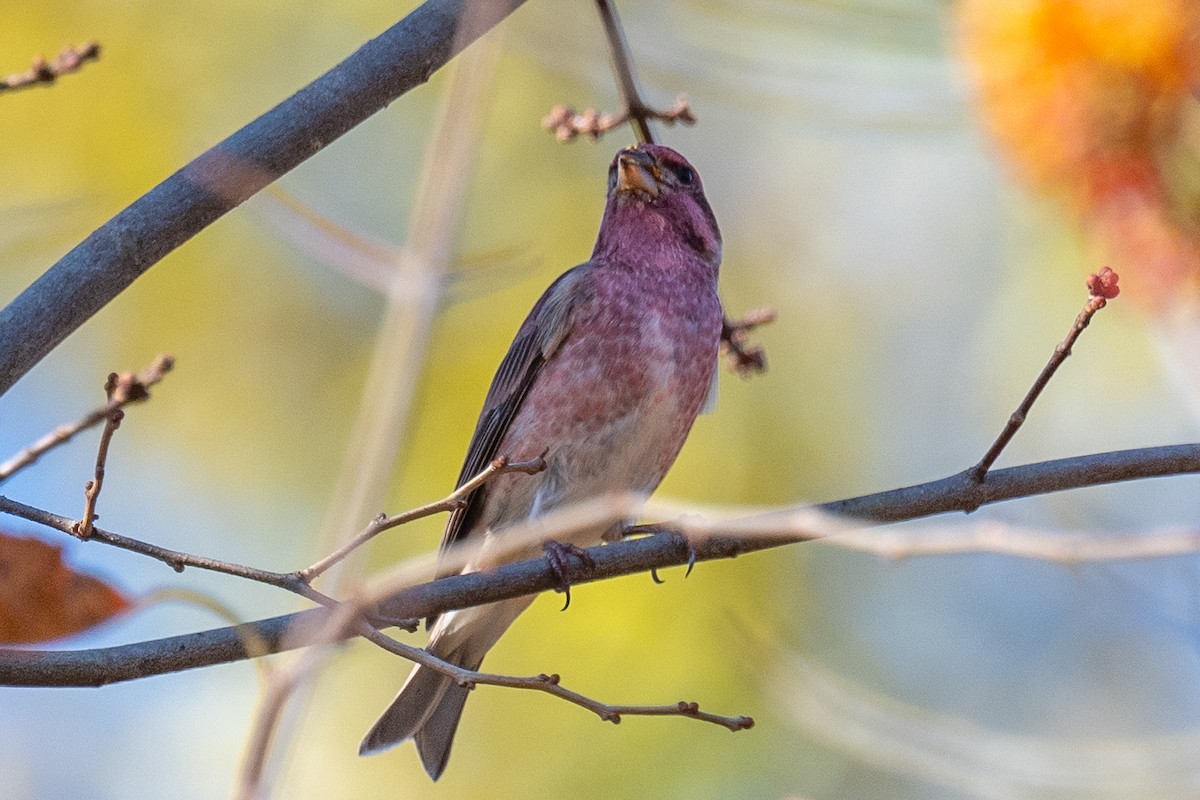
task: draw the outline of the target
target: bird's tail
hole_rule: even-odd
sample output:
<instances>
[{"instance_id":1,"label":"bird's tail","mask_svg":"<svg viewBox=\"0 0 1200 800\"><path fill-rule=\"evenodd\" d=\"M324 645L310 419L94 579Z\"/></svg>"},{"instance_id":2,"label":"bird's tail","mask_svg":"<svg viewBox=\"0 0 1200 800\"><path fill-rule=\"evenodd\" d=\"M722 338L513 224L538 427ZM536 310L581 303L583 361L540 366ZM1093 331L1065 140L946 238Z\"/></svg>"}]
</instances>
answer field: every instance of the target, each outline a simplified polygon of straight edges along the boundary
<instances>
[{"instance_id":1,"label":"bird's tail","mask_svg":"<svg viewBox=\"0 0 1200 800\"><path fill-rule=\"evenodd\" d=\"M445 770L453 739L470 689L459 685L451 678L419 664L412 671L396 698L368 733L360 746L360 755L379 752L413 737L425 770L435 781ZM430 644L430 652L443 660L476 671L482 662L482 656L470 654L465 642L453 647L438 647L449 642L436 640Z\"/></svg>"}]
</instances>

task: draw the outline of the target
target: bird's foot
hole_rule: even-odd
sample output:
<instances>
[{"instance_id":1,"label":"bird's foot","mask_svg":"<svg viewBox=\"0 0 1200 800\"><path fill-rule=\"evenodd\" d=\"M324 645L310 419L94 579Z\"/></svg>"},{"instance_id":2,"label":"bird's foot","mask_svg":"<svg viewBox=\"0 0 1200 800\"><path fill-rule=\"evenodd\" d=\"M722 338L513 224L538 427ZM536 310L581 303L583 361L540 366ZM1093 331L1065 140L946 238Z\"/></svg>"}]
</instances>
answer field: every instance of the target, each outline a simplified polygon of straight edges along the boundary
<instances>
[{"instance_id":1,"label":"bird's foot","mask_svg":"<svg viewBox=\"0 0 1200 800\"><path fill-rule=\"evenodd\" d=\"M682 540L687 549L688 558L684 577L687 578L692 572L697 560L697 552L694 544L692 540L687 534L682 531L669 528L663 528L655 535L663 535L670 536L678 540ZM657 576L653 575L659 583L662 580L657 580Z\"/></svg>"},{"instance_id":2,"label":"bird's foot","mask_svg":"<svg viewBox=\"0 0 1200 800\"><path fill-rule=\"evenodd\" d=\"M696 563L697 558L697 554L693 540L684 533L678 533L685 541L688 553L688 558L687 567L685 573L685 579L690 575Z\"/></svg>"},{"instance_id":3,"label":"bird's foot","mask_svg":"<svg viewBox=\"0 0 1200 800\"><path fill-rule=\"evenodd\" d=\"M628 525L621 530L621 536L625 538L640 535L647 535L670 536L681 540L687 549L688 557L685 578L690 575L697 561L697 553L692 539L681 530L671 527L669 523L656 523L654 524ZM659 577L656 568L651 568L650 574L653 581L658 584L666 582Z\"/></svg>"},{"instance_id":4,"label":"bird's foot","mask_svg":"<svg viewBox=\"0 0 1200 800\"><path fill-rule=\"evenodd\" d=\"M571 599L570 591L571 585L571 565L570 558L575 556L586 568L595 568L595 562L586 550L573 544L559 542L555 540L546 540L543 544L543 551L551 569L559 580L559 591L565 594L564 612L569 606Z\"/></svg>"}]
</instances>

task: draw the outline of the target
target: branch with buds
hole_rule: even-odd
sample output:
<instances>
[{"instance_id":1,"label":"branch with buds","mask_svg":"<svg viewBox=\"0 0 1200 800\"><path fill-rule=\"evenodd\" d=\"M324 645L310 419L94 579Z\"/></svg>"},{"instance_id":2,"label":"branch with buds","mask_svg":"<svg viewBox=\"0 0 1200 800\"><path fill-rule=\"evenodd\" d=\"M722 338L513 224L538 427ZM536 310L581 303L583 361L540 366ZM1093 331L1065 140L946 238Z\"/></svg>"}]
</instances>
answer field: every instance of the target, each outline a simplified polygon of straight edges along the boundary
<instances>
[{"instance_id":1,"label":"branch with buds","mask_svg":"<svg viewBox=\"0 0 1200 800\"><path fill-rule=\"evenodd\" d=\"M0 93L40 85L48 85L54 83L61 76L77 72L88 62L99 59L101 48L98 42L90 41L80 45L64 47L51 62L42 56L36 56L29 68L22 72L10 74L0 78Z\"/></svg>"}]
</instances>

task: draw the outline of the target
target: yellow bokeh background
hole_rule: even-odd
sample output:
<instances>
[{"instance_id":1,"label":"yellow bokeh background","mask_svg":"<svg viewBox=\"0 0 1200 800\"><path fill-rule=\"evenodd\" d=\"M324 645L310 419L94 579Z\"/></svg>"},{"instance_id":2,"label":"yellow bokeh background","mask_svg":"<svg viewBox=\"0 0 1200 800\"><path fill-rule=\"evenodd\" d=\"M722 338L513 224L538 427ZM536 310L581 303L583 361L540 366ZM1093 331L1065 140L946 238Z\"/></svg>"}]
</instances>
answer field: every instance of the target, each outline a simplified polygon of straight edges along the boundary
<instances>
[{"instance_id":1,"label":"yellow bokeh background","mask_svg":"<svg viewBox=\"0 0 1200 800\"><path fill-rule=\"evenodd\" d=\"M920 2L631 0L620 5L648 96L664 105L686 90L701 120L695 128L658 130L697 165L725 235L722 293L731 315L770 304L780 319L754 336L767 350L769 373L749 381L725 373L715 413L701 418L661 493L675 500L754 506L840 498L946 476L977 461L1077 312L1101 253L1069 211L1019 185L961 58L953 7ZM275 778L276 796L912 798L1010 795L963 789L950 772L906 767L812 717L792 656L818 663L876 692L1013 735L1134 740L1141 734L1190 733L1199 723L1189 558L1162 565L1061 567L985 555L892 562L819 543L666 573L663 586L642 575L576 589L568 613L554 594L539 599L488 658L488 670L517 674L558 672L569 687L617 704L698 700L707 711L755 716L758 726L738 734L676 718L626 719L616 727L544 695L483 687L470 700L446 776L431 786L410 746L363 760L357 742L400 685L408 665L360 642L338 649L319 673ZM131 410L114 443L99 524L170 547L282 571L314 560L385 301L282 236L266 200L254 198L155 266L0 399L0 450L12 451L97 402L108 371L141 367L160 351L175 354L178 366L149 403ZM0 293L12 298L74 244L160 180L326 70L409 8L362 2L63 2L8 7L0 34L0 72L21 70L33 55L94 37L103 57L53 86L0 95ZM515 254L451 297L436 322L410 425L386 497L388 512L439 498L451 488L491 374L530 305L557 274L588 257L603 204L606 163L632 135L620 129L598 143L559 144L538 123L555 103L614 108L616 98L591 3L531 0L493 35L500 50L456 251L464 257L507 249ZM0 772L12 797L213 797L231 793L260 691L254 667L241 663L96 690L0 689ZM1154 320L1119 300L1094 323L1003 460L1007 464L1195 438L1195 413L1161 358ZM283 189L339 224L402 243L426 142L448 77L443 71L282 179ZM979 512L996 521L1107 532L1195 522L1195 481L1180 479L1035 499ZM251 619L300 608L291 595L225 577L185 572L91 545L68 544L69 559L138 595L167 584L206 590ZM95 439L85 437L4 485L6 496L77 516ZM157 606L60 646L104 646L220 625L190 606ZM369 572L436 547L440 519L391 532L369 549Z\"/></svg>"}]
</instances>

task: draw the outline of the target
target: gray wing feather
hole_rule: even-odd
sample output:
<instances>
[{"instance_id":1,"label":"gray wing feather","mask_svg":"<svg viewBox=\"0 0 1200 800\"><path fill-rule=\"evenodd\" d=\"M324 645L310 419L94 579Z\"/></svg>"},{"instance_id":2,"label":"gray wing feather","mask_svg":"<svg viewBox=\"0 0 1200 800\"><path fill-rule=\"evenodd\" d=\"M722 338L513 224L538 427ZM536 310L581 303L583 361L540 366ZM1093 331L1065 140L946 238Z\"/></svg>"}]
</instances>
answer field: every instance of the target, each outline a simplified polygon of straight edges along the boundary
<instances>
[{"instance_id":1,"label":"gray wing feather","mask_svg":"<svg viewBox=\"0 0 1200 800\"><path fill-rule=\"evenodd\" d=\"M497 371L488 393L456 485L460 486L479 473L499 455L498 448L540 370L567 337L572 327L572 313L584 291L586 280L592 269L590 262L576 267L560 276L539 299L524 322ZM450 515L438 554L443 554L458 541L470 534L486 496L487 486L473 492L465 504Z\"/></svg>"}]
</instances>

